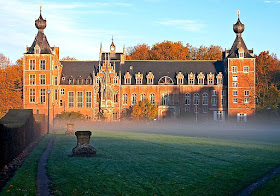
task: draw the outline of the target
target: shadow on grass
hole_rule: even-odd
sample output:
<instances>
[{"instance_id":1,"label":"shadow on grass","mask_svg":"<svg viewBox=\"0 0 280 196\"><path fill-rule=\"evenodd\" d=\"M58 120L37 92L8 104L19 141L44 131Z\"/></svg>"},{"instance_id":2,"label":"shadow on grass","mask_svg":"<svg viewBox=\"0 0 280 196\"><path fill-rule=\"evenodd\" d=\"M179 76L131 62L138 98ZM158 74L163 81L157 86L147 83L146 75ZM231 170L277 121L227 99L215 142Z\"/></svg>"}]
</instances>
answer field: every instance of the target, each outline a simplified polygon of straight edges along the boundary
<instances>
[{"instance_id":1,"label":"shadow on grass","mask_svg":"<svg viewBox=\"0 0 280 196\"><path fill-rule=\"evenodd\" d=\"M97 149L97 157L69 157L72 149L76 144L76 140L75 136L70 136L58 135L54 144L53 150L49 158L48 169L49 176L52 180L52 184L51 189L55 195L67 195L75 193L82 194L109 195L207 195L232 195L237 193L245 187L278 165L280 161L279 150L273 146L251 144L247 142L204 138L172 136L168 135L122 132L101 132L95 131L91 140L91 145Z\"/></svg>"}]
</instances>

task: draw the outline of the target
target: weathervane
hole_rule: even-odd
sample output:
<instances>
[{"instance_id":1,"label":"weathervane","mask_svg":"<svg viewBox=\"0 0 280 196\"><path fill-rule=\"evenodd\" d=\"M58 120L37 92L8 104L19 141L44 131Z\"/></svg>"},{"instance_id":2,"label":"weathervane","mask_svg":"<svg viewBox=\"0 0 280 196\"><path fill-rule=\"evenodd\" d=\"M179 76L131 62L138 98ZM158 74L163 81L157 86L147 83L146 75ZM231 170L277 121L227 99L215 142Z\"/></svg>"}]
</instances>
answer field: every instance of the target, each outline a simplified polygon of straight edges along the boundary
<instances>
[{"instance_id":1,"label":"weathervane","mask_svg":"<svg viewBox=\"0 0 280 196\"><path fill-rule=\"evenodd\" d=\"M239 19L240 11L241 10L237 10L238 16Z\"/></svg>"}]
</instances>

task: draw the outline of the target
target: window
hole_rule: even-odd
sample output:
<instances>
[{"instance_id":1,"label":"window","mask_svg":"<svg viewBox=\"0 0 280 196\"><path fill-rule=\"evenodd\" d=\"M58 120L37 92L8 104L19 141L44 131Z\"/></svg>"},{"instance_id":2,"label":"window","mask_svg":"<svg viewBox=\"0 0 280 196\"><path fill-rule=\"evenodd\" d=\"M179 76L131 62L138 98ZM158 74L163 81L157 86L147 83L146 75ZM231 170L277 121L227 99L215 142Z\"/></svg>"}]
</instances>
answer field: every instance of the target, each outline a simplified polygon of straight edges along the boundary
<instances>
[{"instance_id":1,"label":"window","mask_svg":"<svg viewBox=\"0 0 280 196\"><path fill-rule=\"evenodd\" d=\"M233 96L238 96L238 91L237 90L233 90Z\"/></svg>"},{"instance_id":2,"label":"window","mask_svg":"<svg viewBox=\"0 0 280 196\"><path fill-rule=\"evenodd\" d=\"M168 94L163 94L162 99L162 105L168 105L169 98L169 94L167 93Z\"/></svg>"},{"instance_id":3,"label":"window","mask_svg":"<svg viewBox=\"0 0 280 196\"><path fill-rule=\"evenodd\" d=\"M208 80L208 84L211 85L215 84L214 83L214 82L213 78L209 78Z\"/></svg>"},{"instance_id":4,"label":"window","mask_svg":"<svg viewBox=\"0 0 280 196\"><path fill-rule=\"evenodd\" d=\"M41 85L45 85L46 83L46 75L41 75L39 76L40 78L40 83Z\"/></svg>"},{"instance_id":5,"label":"window","mask_svg":"<svg viewBox=\"0 0 280 196\"><path fill-rule=\"evenodd\" d=\"M203 107L203 113L208 113L208 107L209 106L205 105Z\"/></svg>"},{"instance_id":6,"label":"window","mask_svg":"<svg viewBox=\"0 0 280 196\"><path fill-rule=\"evenodd\" d=\"M82 108L83 106L83 92L82 91L78 91L77 94L77 106L78 108Z\"/></svg>"},{"instance_id":7,"label":"window","mask_svg":"<svg viewBox=\"0 0 280 196\"><path fill-rule=\"evenodd\" d=\"M178 77L177 82L178 85L183 84L183 78L179 78Z\"/></svg>"},{"instance_id":8,"label":"window","mask_svg":"<svg viewBox=\"0 0 280 196\"><path fill-rule=\"evenodd\" d=\"M238 76L234 75L236 76L233 76L233 81L238 81Z\"/></svg>"},{"instance_id":9,"label":"window","mask_svg":"<svg viewBox=\"0 0 280 196\"><path fill-rule=\"evenodd\" d=\"M212 96L211 101L212 106L217 106L217 97L216 96Z\"/></svg>"},{"instance_id":10,"label":"window","mask_svg":"<svg viewBox=\"0 0 280 196\"><path fill-rule=\"evenodd\" d=\"M151 93L153 94L150 94L150 103L154 105L155 103L155 94Z\"/></svg>"},{"instance_id":11,"label":"window","mask_svg":"<svg viewBox=\"0 0 280 196\"><path fill-rule=\"evenodd\" d=\"M60 89L60 94L63 95L65 94L65 90L64 89Z\"/></svg>"},{"instance_id":12,"label":"window","mask_svg":"<svg viewBox=\"0 0 280 196\"><path fill-rule=\"evenodd\" d=\"M65 77L62 77L62 80L65 80Z\"/></svg>"},{"instance_id":13,"label":"window","mask_svg":"<svg viewBox=\"0 0 280 196\"><path fill-rule=\"evenodd\" d=\"M198 80L198 84L204 84L204 79L203 78L199 78Z\"/></svg>"},{"instance_id":14,"label":"window","mask_svg":"<svg viewBox=\"0 0 280 196\"><path fill-rule=\"evenodd\" d=\"M173 80L168 76L164 76L160 78L158 84L165 85L174 84Z\"/></svg>"},{"instance_id":15,"label":"window","mask_svg":"<svg viewBox=\"0 0 280 196\"><path fill-rule=\"evenodd\" d=\"M113 78L113 83L116 84L118 83L118 78L116 77Z\"/></svg>"},{"instance_id":16,"label":"window","mask_svg":"<svg viewBox=\"0 0 280 196\"><path fill-rule=\"evenodd\" d=\"M191 100L191 96L190 93L186 93L185 96L185 105L190 105Z\"/></svg>"},{"instance_id":17,"label":"window","mask_svg":"<svg viewBox=\"0 0 280 196\"><path fill-rule=\"evenodd\" d=\"M29 70L35 70L36 65L36 61L34 60L29 60Z\"/></svg>"},{"instance_id":18,"label":"window","mask_svg":"<svg viewBox=\"0 0 280 196\"><path fill-rule=\"evenodd\" d=\"M217 83L218 85L223 83L223 79L222 78L218 78L217 81Z\"/></svg>"},{"instance_id":19,"label":"window","mask_svg":"<svg viewBox=\"0 0 280 196\"><path fill-rule=\"evenodd\" d=\"M54 85L58 85L58 77L55 76L54 79Z\"/></svg>"},{"instance_id":20,"label":"window","mask_svg":"<svg viewBox=\"0 0 280 196\"><path fill-rule=\"evenodd\" d=\"M114 103L118 103L118 92L115 92L114 95L113 100L114 98Z\"/></svg>"},{"instance_id":21,"label":"window","mask_svg":"<svg viewBox=\"0 0 280 196\"><path fill-rule=\"evenodd\" d=\"M249 96L249 90L245 90L244 93L245 96Z\"/></svg>"},{"instance_id":22,"label":"window","mask_svg":"<svg viewBox=\"0 0 280 196\"><path fill-rule=\"evenodd\" d=\"M238 98L234 97L233 99L233 103L238 103Z\"/></svg>"},{"instance_id":23,"label":"window","mask_svg":"<svg viewBox=\"0 0 280 196\"><path fill-rule=\"evenodd\" d=\"M222 106L225 106L226 104L226 100L223 96L221 102Z\"/></svg>"},{"instance_id":24,"label":"window","mask_svg":"<svg viewBox=\"0 0 280 196\"><path fill-rule=\"evenodd\" d=\"M40 60L40 70L46 70L46 61L44 60Z\"/></svg>"},{"instance_id":25,"label":"window","mask_svg":"<svg viewBox=\"0 0 280 196\"><path fill-rule=\"evenodd\" d=\"M100 84L100 77L97 77L96 79L96 83L99 84Z\"/></svg>"},{"instance_id":26,"label":"window","mask_svg":"<svg viewBox=\"0 0 280 196\"><path fill-rule=\"evenodd\" d=\"M29 84L31 85L35 85L36 83L36 79L34 74L30 74L32 75L29 75Z\"/></svg>"},{"instance_id":27,"label":"window","mask_svg":"<svg viewBox=\"0 0 280 196\"><path fill-rule=\"evenodd\" d=\"M244 52L239 52L239 58L244 58Z\"/></svg>"},{"instance_id":28,"label":"window","mask_svg":"<svg viewBox=\"0 0 280 196\"><path fill-rule=\"evenodd\" d=\"M133 106L134 105L137 103L137 96L134 92L132 95L132 102L131 100Z\"/></svg>"},{"instance_id":29,"label":"window","mask_svg":"<svg viewBox=\"0 0 280 196\"><path fill-rule=\"evenodd\" d=\"M136 84L142 84L142 78L136 78Z\"/></svg>"},{"instance_id":30,"label":"window","mask_svg":"<svg viewBox=\"0 0 280 196\"><path fill-rule=\"evenodd\" d=\"M237 67L238 66L232 66L232 73L237 73L238 72Z\"/></svg>"},{"instance_id":31,"label":"window","mask_svg":"<svg viewBox=\"0 0 280 196\"><path fill-rule=\"evenodd\" d=\"M41 103L45 103L46 101L46 90L44 89L40 89L40 101Z\"/></svg>"},{"instance_id":32,"label":"window","mask_svg":"<svg viewBox=\"0 0 280 196\"><path fill-rule=\"evenodd\" d=\"M147 80L147 84L153 84L153 78L148 78Z\"/></svg>"},{"instance_id":33,"label":"window","mask_svg":"<svg viewBox=\"0 0 280 196\"><path fill-rule=\"evenodd\" d=\"M74 92L73 91L69 91L68 94L68 107L70 108L74 108ZM61 100L60 100L61 102L63 101Z\"/></svg>"},{"instance_id":34,"label":"window","mask_svg":"<svg viewBox=\"0 0 280 196\"><path fill-rule=\"evenodd\" d=\"M249 97L245 97L244 99L244 103L249 103Z\"/></svg>"},{"instance_id":35,"label":"window","mask_svg":"<svg viewBox=\"0 0 280 196\"><path fill-rule=\"evenodd\" d=\"M118 114L119 113L115 112L113 114L113 121L117 121L118 119Z\"/></svg>"},{"instance_id":36,"label":"window","mask_svg":"<svg viewBox=\"0 0 280 196\"><path fill-rule=\"evenodd\" d=\"M245 73L249 73L249 66L244 66L243 69L244 74Z\"/></svg>"},{"instance_id":37,"label":"window","mask_svg":"<svg viewBox=\"0 0 280 196\"><path fill-rule=\"evenodd\" d=\"M189 84L194 84L194 78L189 78Z\"/></svg>"},{"instance_id":38,"label":"window","mask_svg":"<svg viewBox=\"0 0 280 196\"><path fill-rule=\"evenodd\" d=\"M58 98L58 90L56 89L54 89L54 99L57 100Z\"/></svg>"},{"instance_id":39,"label":"window","mask_svg":"<svg viewBox=\"0 0 280 196\"><path fill-rule=\"evenodd\" d=\"M193 103L194 101L194 105L199 105L199 94L198 93L194 93L193 98L194 98Z\"/></svg>"},{"instance_id":40,"label":"window","mask_svg":"<svg viewBox=\"0 0 280 196\"><path fill-rule=\"evenodd\" d=\"M146 94L142 93L141 96L141 101L144 101L146 98Z\"/></svg>"},{"instance_id":41,"label":"window","mask_svg":"<svg viewBox=\"0 0 280 196\"><path fill-rule=\"evenodd\" d=\"M86 108L91 108L92 106L92 92L88 91L86 93Z\"/></svg>"},{"instance_id":42,"label":"window","mask_svg":"<svg viewBox=\"0 0 280 196\"><path fill-rule=\"evenodd\" d=\"M185 112L190 112L190 107L186 107L185 110Z\"/></svg>"},{"instance_id":43,"label":"window","mask_svg":"<svg viewBox=\"0 0 280 196\"><path fill-rule=\"evenodd\" d=\"M57 69L59 67L56 65L55 64L54 69Z\"/></svg>"},{"instance_id":44,"label":"window","mask_svg":"<svg viewBox=\"0 0 280 196\"><path fill-rule=\"evenodd\" d=\"M127 105L128 99L128 95L127 94L123 94L123 105Z\"/></svg>"},{"instance_id":45,"label":"window","mask_svg":"<svg viewBox=\"0 0 280 196\"><path fill-rule=\"evenodd\" d=\"M125 84L131 84L131 78L125 78Z\"/></svg>"},{"instance_id":46,"label":"window","mask_svg":"<svg viewBox=\"0 0 280 196\"><path fill-rule=\"evenodd\" d=\"M247 120L247 114L245 113L238 113L237 116L237 122L246 122Z\"/></svg>"},{"instance_id":47,"label":"window","mask_svg":"<svg viewBox=\"0 0 280 196\"><path fill-rule=\"evenodd\" d=\"M212 90L212 92L211 90L212 96L216 96L217 95L217 91L216 90Z\"/></svg>"},{"instance_id":48,"label":"window","mask_svg":"<svg viewBox=\"0 0 280 196\"><path fill-rule=\"evenodd\" d=\"M232 85L234 87L238 87L238 83L237 82L233 82Z\"/></svg>"},{"instance_id":49,"label":"window","mask_svg":"<svg viewBox=\"0 0 280 196\"><path fill-rule=\"evenodd\" d=\"M63 101L61 100L59 100L59 105L62 106L63 106Z\"/></svg>"},{"instance_id":50,"label":"window","mask_svg":"<svg viewBox=\"0 0 280 196\"><path fill-rule=\"evenodd\" d=\"M207 93L203 93L202 98L202 105L208 105L208 94Z\"/></svg>"},{"instance_id":51,"label":"window","mask_svg":"<svg viewBox=\"0 0 280 196\"><path fill-rule=\"evenodd\" d=\"M222 90L222 96L226 96L226 91L224 90Z\"/></svg>"},{"instance_id":52,"label":"window","mask_svg":"<svg viewBox=\"0 0 280 196\"><path fill-rule=\"evenodd\" d=\"M29 101L32 103L36 102L35 101L35 89L30 89L29 92Z\"/></svg>"}]
</instances>

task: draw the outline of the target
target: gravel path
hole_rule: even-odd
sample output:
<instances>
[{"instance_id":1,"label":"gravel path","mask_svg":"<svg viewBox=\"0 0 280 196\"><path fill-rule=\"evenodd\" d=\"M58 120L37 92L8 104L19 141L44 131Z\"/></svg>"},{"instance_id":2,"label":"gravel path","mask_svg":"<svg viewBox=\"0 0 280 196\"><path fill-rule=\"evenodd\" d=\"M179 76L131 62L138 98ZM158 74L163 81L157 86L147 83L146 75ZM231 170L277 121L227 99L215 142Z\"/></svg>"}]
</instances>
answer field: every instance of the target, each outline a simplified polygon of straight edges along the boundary
<instances>
[{"instance_id":1,"label":"gravel path","mask_svg":"<svg viewBox=\"0 0 280 196\"><path fill-rule=\"evenodd\" d=\"M47 175L46 167L48 159L48 157L52 148L55 137L55 135L53 135L53 136L49 142L47 147L43 154L41 155L38 166L37 175L37 195L40 196L50 196L49 183L50 181Z\"/></svg>"},{"instance_id":2,"label":"gravel path","mask_svg":"<svg viewBox=\"0 0 280 196\"><path fill-rule=\"evenodd\" d=\"M272 172L265 176L249 186L240 193L239 192L238 196L248 196L252 194L258 187L266 183L270 180L275 176L279 174L280 174L280 166L277 168Z\"/></svg>"}]
</instances>

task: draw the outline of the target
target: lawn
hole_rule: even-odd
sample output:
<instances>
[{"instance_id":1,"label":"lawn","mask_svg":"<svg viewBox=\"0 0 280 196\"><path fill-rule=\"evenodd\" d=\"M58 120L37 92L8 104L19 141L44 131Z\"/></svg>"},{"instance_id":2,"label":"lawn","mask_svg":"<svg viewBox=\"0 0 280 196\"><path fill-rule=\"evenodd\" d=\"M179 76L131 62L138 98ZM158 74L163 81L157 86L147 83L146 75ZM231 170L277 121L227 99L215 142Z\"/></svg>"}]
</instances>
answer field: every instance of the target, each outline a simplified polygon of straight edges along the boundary
<instances>
[{"instance_id":1,"label":"lawn","mask_svg":"<svg viewBox=\"0 0 280 196\"><path fill-rule=\"evenodd\" d=\"M273 141L254 140L235 138L230 139L210 137L192 137L185 135L175 136L171 134L155 133L108 131L93 131L91 142L93 146L97 149L97 157L84 158L80 157L71 157L71 150L76 144L76 136L57 135L54 143L54 147L51 153L47 167L49 175L52 181L51 188L54 195L173 195L233 195L241 191L241 190L280 164L280 152L279 139L277 143L274 136Z\"/></svg>"}]
</instances>

